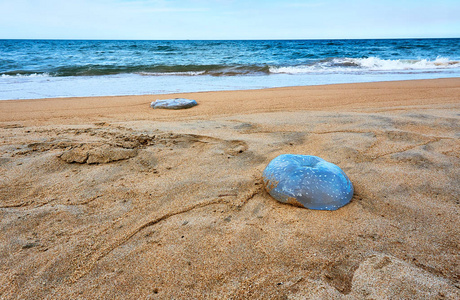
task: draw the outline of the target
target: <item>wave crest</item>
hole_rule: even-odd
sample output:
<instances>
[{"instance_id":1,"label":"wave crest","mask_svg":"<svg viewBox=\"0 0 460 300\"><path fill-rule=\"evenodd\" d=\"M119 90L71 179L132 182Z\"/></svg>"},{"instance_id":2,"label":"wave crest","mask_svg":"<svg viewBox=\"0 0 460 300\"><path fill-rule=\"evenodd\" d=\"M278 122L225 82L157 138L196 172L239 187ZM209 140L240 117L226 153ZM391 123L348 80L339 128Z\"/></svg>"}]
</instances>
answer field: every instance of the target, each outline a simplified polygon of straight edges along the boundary
<instances>
[{"instance_id":1,"label":"wave crest","mask_svg":"<svg viewBox=\"0 0 460 300\"><path fill-rule=\"evenodd\" d=\"M460 68L460 61L454 60L450 60L447 58L439 57L434 60L424 59L413 60L409 59L400 59L396 60L386 59L382 59L375 57L370 57L366 58L333 58L324 60L306 65L274 67L270 67L270 73L277 74L297 74L323 72L351 72L374 71L408 71L412 70L427 71Z\"/></svg>"},{"instance_id":2,"label":"wave crest","mask_svg":"<svg viewBox=\"0 0 460 300\"><path fill-rule=\"evenodd\" d=\"M5 78L16 77L14 78L23 77L50 77L50 74L46 73L42 73L24 72L10 72L1 74L0 75L1 78Z\"/></svg>"},{"instance_id":3,"label":"wave crest","mask_svg":"<svg viewBox=\"0 0 460 300\"><path fill-rule=\"evenodd\" d=\"M439 57L433 60L425 59L399 59L395 60L387 59L382 59L375 57L370 57L366 58L330 58L321 60L311 61L307 64L281 66L261 64L259 65L222 65L218 64L212 65L101 65L96 64L63 66L41 72L22 70L0 73L0 78L17 77L57 77L80 76L98 76L124 74L136 74L144 76L200 76L204 75L215 76L267 75L272 74L294 74L337 73L341 74L345 73L400 72L414 72L418 73L431 72L441 72L444 70L460 69L460 61Z\"/></svg>"}]
</instances>

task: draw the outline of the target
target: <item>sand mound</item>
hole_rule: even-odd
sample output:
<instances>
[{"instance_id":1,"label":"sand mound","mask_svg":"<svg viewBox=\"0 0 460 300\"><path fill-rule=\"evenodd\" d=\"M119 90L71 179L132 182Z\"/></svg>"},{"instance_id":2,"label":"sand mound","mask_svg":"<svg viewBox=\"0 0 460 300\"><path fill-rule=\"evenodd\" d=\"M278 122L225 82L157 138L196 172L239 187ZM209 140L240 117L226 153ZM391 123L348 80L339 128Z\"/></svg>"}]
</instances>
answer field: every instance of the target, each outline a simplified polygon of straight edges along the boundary
<instances>
[{"instance_id":1,"label":"sand mound","mask_svg":"<svg viewBox=\"0 0 460 300\"><path fill-rule=\"evenodd\" d=\"M369 257L360 264L358 269L355 271L352 283L352 295L359 298L376 299L456 299L460 299L460 291L446 280L436 276L420 268L414 266L391 256L379 253Z\"/></svg>"},{"instance_id":2,"label":"sand mound","mask_svg":"<svg viewBox=\"0 0 460 300\"><path fill-rule=\"evenodd\" d=\"M109 163L115 161L125 160L133 157L137 155L137 150L112 147L105 145L99 146L95 146L84 144L84 145L74 148L63 153L59 157L68 163L81 163L96 164Z\"/></svg>"}]
</instances>

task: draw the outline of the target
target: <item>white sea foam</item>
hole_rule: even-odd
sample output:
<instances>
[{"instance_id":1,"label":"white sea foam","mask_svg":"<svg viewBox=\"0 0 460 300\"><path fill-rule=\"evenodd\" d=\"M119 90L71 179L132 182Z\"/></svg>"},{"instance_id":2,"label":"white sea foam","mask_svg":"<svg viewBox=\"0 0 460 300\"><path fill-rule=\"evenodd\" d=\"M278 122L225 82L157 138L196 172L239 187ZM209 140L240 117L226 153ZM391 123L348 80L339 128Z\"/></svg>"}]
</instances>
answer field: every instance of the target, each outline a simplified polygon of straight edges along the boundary
<instances>
[{"instance_id":1,"label":"white sea foam","mask_svg":"<svg viewBox=\"0 0 460 300\"><path fill-rule=\"evenodd\" d=\"M439 57L434 60L425 59L411 60L407 60L397 59L399 60L382 59L374 57L370 57L368 58L336 58L313 63L309 65L290 66L282 67L270 67L270 72L276 74L303 74L321 72L336 72L345 73L350 72L383 71L406 71L415 70L419 72L448 69L460 69L460 61L455 60L451 60L447 58Z\"/></svg>"},{"instance_id":2,"label":"white sea foam","mask_svg":"<svg viewBox=\"0 0 460 300\"><path fill-rule=\"evenodd\" d=\"M206 72L204 71L188 71L186 72L142 72L136 73L143 76L195 76L202 75Z\"/></svg>"},{"instance_id":3,"label":"white sea foam","mask_svg":"<svg viewBox=\"0 0 460 300\"><path fill-rule=\"evenodd\" d=\"M1 78L23 78L28 78L45 77L49 77L51 76L47 73L43 73L37 74L39 73L34 73L32 74L22 74L10 75L4 74L0 75Z\"/></svg>"},{"instance_id":4,"label":"white sea foam","mask_svg":"<svg viewBox=\"0 0 460 300\"><path fill-rule=\"evenodd\" d=\"M447 58L439 57L434 60L423 59L417 60L388 60L380 59L373 57L369 57L371 58L356 59L356 63L358 66L372 70L408 70L435 69L456 68L460 68L460 61L452 61Z\"/></svg>"}]
</instances>

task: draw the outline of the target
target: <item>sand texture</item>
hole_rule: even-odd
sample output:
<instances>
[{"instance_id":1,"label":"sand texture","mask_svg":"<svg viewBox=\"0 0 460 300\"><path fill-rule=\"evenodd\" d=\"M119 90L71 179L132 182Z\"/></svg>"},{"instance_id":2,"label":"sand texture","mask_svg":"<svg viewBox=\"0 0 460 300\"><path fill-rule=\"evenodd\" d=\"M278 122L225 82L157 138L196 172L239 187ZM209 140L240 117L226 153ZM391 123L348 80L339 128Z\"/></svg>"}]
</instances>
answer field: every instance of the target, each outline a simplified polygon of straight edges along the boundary
<instances>
[{"instance_id":1,"label":"sand texture","mask_svg":"<svg viewBox=\"0 0 460 300\"><path fill-rule=\"evenodd\" d=\"M460 79L429 80L284 88L262 90L169 95L6 101L0 102L0 299L460 299ZM354 185L355 192L350 204L336 211L316 211L276 202L262 187L261 173L272 158L287 153L319 156L343 169ZM197 99L199 106L179 111L154 110L149 107L151 101L176 97Z\"/></svg>"}]
</instances>

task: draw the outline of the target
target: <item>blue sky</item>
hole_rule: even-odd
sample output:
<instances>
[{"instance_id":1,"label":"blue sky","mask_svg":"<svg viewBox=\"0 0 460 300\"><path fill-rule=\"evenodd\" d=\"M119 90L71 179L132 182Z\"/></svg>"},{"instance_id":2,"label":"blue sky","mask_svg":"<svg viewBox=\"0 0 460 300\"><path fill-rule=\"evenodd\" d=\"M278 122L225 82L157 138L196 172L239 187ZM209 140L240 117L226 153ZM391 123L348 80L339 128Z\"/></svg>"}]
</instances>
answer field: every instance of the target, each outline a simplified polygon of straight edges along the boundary
<instances>
[{"instance_id":1,"label":"blue sky","mask_svg":"<svg viewBox=\"0 0 460 300\"><path fill-rule=\"evenodd\" d=\"M460 0L383 0L379 1L365 0L310 0L303 1L259 0L77 0L0 0L0 38L73 39L319 39L348 38L394 38L417 37L460 37Z\"/></svg>"}]
</instances>

